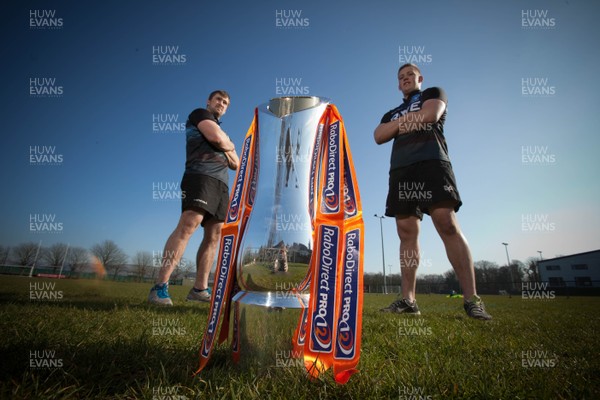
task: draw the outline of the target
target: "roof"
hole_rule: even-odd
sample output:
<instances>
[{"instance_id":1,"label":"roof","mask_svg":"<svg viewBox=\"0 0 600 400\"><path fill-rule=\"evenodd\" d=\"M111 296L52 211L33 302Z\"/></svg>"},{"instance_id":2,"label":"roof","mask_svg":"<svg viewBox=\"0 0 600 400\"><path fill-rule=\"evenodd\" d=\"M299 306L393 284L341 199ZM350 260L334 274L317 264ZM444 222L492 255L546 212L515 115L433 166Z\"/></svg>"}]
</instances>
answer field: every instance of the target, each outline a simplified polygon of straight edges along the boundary
<instances>
[{"instance_id":1,"label":"roof","mask_svg":"<svg viewBox=\"0 0 600 400\"><path fill-rule=\"evenodd\" d=\"M548 259L540 260L539 263L551 261L554 261L567 258L579 256L586 255L594 253L600 253L600 248L599 250L595 250L586 252L579 253L563 256Z\"/></svg>"}]
</instances>

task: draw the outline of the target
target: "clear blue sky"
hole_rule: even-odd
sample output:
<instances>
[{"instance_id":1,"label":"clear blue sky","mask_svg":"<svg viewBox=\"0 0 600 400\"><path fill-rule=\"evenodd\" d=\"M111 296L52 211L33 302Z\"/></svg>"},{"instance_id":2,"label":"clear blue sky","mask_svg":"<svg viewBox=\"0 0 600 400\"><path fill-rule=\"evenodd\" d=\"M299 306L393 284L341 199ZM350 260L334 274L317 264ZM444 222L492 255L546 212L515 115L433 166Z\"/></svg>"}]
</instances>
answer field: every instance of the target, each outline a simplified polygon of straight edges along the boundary
<instances>
[{"instance_id":1,"label":"clear blue sky","mask_svg":"<svg viewBox=\"0 0 600 400\"><path fill-rule=\"evenodd\" d=\"M58 241L88 248L110 238L132 256L138 251L160 252L179 217L179 200L160 201L153 199L153 184L167 185L180 181L185 159L185 138L182 132L153 131L153 116L177 116L180 124L192 109L204 105L207 94L216 87L229 91L233 99L221 126L240 148L256 106L289 90L331 98L344 118L358 174L366 230L365 271L378 273L382 268L379 220L372 216L384 212L391 144L376 146L371 135L383 114L401 102L395 74L402 57L420 56L425 86L442 86L449 97L446 137L464 204L458 215L475 259L506 263L504 241L509 243L510 258L524 260L542 250L544 258L600 248L598 125L596 105L600 84L596 76L600 59L597 43L600 33L596 19L600 6L591 1L474 1L466 0L403 2L389 0L357 1L113 1L8 2L1 15L3 69L1 99L2 124L0 170L2 189L0 245L12 246L30 240L47 246ZM424 264L419 273L442 273L450 268L441 242L427 216L422 226L421 250ZM385 260L393 273L399 272L398 241L393 220L384 219ZM180 65L153 63L153 50L175 49ZM31 216L62 224L53 232L31 232ZM190 243L185 257L193 260L202 235L200 230ZM51 147L58 165L32 164L32 153L48 161ZM56 97L32 97L36 90L62 92ZM32 28L32 24L56 24L58 29Z\"/></svg>"}]
</instances>

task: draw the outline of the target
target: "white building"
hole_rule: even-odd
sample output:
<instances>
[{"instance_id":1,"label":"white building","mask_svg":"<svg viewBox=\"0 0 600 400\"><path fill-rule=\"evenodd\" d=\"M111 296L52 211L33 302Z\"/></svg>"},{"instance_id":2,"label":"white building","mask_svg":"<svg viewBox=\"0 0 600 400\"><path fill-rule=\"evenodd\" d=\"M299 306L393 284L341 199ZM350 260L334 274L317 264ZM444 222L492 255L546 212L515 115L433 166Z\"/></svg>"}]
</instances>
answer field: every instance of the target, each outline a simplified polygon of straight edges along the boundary
<instances>
[{"instance_id":1,"label":"white building","mask_svg":"<svg viewBox=\"0 0 600 400\"><path fill-rule=\"evenodd\" d=\"M548 282L548 286L553 287L572 287L583 288L600 287L600 250L595 250L571 255L542 260L538 262L538 271L541 282Z\"/></svg>"}]
</instances>

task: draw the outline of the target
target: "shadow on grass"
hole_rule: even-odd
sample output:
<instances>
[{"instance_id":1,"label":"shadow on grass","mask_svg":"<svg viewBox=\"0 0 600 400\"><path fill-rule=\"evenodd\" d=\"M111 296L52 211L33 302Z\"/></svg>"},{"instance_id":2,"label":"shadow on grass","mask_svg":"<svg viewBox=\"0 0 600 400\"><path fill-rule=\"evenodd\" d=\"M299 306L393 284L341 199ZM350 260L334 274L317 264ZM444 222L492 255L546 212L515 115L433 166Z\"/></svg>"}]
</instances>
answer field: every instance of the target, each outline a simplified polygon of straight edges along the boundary
<instances>
[{"instance_id":1,"label":"shadow on grass","mask_svg":"<svg viewBox=\"0 0 600 400\"><path fill-rule=\"evenodd\" d=\"M56 349L55 358L49 357L45 360L38 358L37 364L42 366L37 368L31 365L31 351L39 353L40 343L23 342L18 346L3 350L1 356L4 361L0 370L0 381L12 384L11 392L19 394L18 398L65 398L72 396L78 398L98 397L103 398L115 398L128 394L134 398L152 398L152 391L160 387L185 387L187 391L201 390L203 378L207 379L214 374L222 376L226 374L233 377L244 373L231 365L228 349L219 349L215 352L208 369L198 376L193 376L198 364L198 352L193 348L172 347L167 344L151 344L142 337L133 340L82 345L75 343L58 346L48 343L47 347Z\"/></svg>"}]
</instances>

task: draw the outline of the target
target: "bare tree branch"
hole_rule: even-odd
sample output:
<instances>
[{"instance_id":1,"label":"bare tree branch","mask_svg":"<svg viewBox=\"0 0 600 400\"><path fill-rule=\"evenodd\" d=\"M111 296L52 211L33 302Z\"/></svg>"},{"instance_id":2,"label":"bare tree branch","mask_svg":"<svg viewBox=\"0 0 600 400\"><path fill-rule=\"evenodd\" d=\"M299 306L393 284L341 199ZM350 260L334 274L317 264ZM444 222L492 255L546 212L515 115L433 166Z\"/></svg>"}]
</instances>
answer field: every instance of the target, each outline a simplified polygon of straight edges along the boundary
<instances>
[{"instance_id":1,"label":"bare tree branch","mask_svg":"<svg viewBox=\"0 0 600 400\"><path fill-rule=\"evenodd\" d=\"M114 279L127 263L128 257L122 249L111 240L105 240L104 242L95 245L91 248L91 252L100 262L108 273L112 273L113 279Z\"/></svg>"}]
</instances>

